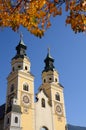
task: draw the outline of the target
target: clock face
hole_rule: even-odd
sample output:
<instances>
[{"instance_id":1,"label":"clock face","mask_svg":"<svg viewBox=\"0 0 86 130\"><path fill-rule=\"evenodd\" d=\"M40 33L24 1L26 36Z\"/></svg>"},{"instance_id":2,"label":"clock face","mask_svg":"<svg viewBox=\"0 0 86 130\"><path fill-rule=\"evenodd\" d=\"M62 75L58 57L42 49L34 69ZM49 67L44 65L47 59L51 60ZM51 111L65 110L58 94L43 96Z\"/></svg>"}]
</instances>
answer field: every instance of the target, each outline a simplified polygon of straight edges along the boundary
<instances>
[{"instance_id":1,"label":"clock face","mask_svg":"<svg viewBox=\"0 0 86 130\"><path fill-rule=\"evenodd\" d=\"M24 104L28 105L30 102L29 96L24 94L22 97L22 100Z\"/></svg>"},{"instance_id":2,"label":"clock face","mask_svg":"<svg viewBox=\"0 0 86 130\"><path fill-rule=\"evenodd\" d=\"M23 98L24 103L29 103L29 97L26 95L24 95Z\"/></svg>"},{"instance_id":3,"label":"clock face","mask_svg":"<svg viewBox=\"0 0 86 130\"><path fill-rule=\"evenodd\" d=\"M57 104L56 107L56 112L58 115L62 115L62 106L59 104Z\"/></svg>"}]
</instances>

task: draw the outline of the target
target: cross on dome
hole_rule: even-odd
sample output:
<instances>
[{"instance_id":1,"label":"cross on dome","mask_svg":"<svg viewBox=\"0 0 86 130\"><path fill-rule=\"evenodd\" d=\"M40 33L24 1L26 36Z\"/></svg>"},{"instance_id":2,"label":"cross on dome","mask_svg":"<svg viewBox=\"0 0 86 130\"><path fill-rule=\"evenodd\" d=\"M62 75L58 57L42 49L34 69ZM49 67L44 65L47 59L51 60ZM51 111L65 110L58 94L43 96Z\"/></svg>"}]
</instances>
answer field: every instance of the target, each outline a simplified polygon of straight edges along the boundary
<instances>
[{"instance_id":1,"label":"cross on dome","mask_svg":"<svg viewBox=\"0 0 86 130\"><path fill-rule=\"evenodd\" d=\"M19 44L25 45L23 39L23 34L24 33L20 32L20 40Z\"/></svg>"},{"instance_id":2,"label":"cross on dome","mask_svg":"<svg viewBox=\"0 0 86 130\"><path fill-rule=\"evenodd\" d=\"M48 48L48 53L50 56L50 48Z\"/></svg>"}]
</instances>

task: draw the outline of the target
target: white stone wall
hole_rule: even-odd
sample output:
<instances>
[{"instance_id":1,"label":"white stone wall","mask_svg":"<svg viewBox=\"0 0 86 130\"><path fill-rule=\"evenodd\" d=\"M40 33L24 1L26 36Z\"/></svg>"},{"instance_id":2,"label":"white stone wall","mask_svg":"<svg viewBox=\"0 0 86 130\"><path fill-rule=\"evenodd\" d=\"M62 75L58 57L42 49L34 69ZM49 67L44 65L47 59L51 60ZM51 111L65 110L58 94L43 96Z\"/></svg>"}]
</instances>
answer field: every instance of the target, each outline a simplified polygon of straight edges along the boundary
<instances>
[{"instance_id":1,"label":"white stone wall","mask_svg":"<svg viewBox=\"0 0 86 130\"><path fill-rule=\"evenodd\" d=\"M11 126L17 127L21 127L21 114L17 113L12 113L11 118ZM18 123L15 123L15 117L18 117Z\"/></svg>"},{"instance_id":2,"label":"white stone wall","mask_svg":"<svg viewBox=\"0 0 86 130\"><path fill-rule=\"evenodd\" d=\"M37 96L38 100L35 104L35 119L36 117L35 122L36 120L35 124L36 122L35 126L35 130L40 130L43 126L48 128L49 130L53 130L52 119L52 114L51 107L48 103L48 99L46 95L45 95L43 91L40 91ZM42 98L45 99L45 107L42 107L41 104L41 100Z\"/></svg>"},{"instance_id":3,"label":"white stone wall","mask_svg":"<svg viewBox=\"0 0 86 130\"><path fill-rule=\"evenodd\" d=\"M18 127L20 128L16 127L10 127L10 129L8 130L22 130L22 128Z\"/></svg>"}]
</instances>

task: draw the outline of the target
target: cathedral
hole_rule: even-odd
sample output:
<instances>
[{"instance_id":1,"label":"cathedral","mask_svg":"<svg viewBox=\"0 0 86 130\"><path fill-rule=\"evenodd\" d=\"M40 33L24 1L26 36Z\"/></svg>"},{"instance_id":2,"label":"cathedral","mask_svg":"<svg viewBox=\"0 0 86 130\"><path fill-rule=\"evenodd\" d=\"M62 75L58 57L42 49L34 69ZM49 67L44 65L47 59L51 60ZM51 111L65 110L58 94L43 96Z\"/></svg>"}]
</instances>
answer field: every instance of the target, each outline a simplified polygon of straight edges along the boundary
<instances>
[{"instance_id":1,"label":"cathedral","mask_svg":"<svg viewBox=\"0 0 86 130\"><path fill-rule=\"evenodd\" d=\"M7 88L6 103L0 106L0 130L67 130L66 119L65 107L64 100L64 94L63 92L64 88L59 82L59 75L54 65L54 59L51 57L49 49L46 56L44 60L45 65L43 70L42 73L42 80L41 87L40 85L37 93L35 96L34 89L34 77L30 70L31 66L31 63L29 58L26 53L27 46L24 43L22 39L21 38L19 43L16 47L16 55L12 58L11 63L11 71L8 76L7 79Z\"/></svg>"}]
</instances>

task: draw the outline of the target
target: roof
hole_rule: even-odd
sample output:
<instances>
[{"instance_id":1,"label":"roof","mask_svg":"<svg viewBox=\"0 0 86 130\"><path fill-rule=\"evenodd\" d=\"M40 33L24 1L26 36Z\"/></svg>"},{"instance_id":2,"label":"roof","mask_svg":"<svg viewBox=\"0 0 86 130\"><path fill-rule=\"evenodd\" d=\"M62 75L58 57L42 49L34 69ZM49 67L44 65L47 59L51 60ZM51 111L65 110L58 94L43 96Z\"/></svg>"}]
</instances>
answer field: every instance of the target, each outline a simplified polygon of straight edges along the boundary
<instances>
[{"instance_id":1,"label":"roof","mask_svg":"<svg viewBox=\"0 0 86 130\"><path fill-rule=\"evenodd\" d=\"M86 127L76 126L68 124L67 127L68 129L66 130L86 130Z\"/></svg>"},{"instance_id":2,"label":"roof","mask_svg":"<svg viewBox=\"0 0 86 130\"><path fill-rule=\"evenodd\" d=\"M20 39L20 41L18 45L16 47L16 52L17 50L16 54L12 59L12 60L15 59L20 58L24 58L26 55L27 46L25 45L23 39Z\"/></svg>"},{"instance_id":3,"label":"roof","mask_svg":"<svg viewBox=\"0 0 86 130\"><path fill-rule=\"evenodd\" d=\"M18 105L13 105L12 108L13 113L14 112L21 113L21 107Z\"/></svg>"},{"instance_id":4,"label":"roof","mask_svg":"<svg viewBox=\"0 0 86 130\"><path fill-rule=\"evenodd\" d=\"M14 105L13 103L13 105L8 107L6 113L8 113L12 111L12 112L21 113L21 107L18 105Z\"/></svg>"},{"instance_id":5,"label":"roof","mask_svg":"<svg viewBox=\"0 0 86 130\"><path fill-rule=\"evenodd\" d=\"M24 42L21 38L19 44L24 45L25 46Z\"/></svg>"},{"instance_id":6,"label":"roof","mask_svg":"<svg viewBox=\"0 0 86 130\"><path fill-rule=\"evenodd\" d=\"M43 71L42 70L42 74L44 72L47 72L51 70L52 71L55 69L54 64L53 66L54 60L51 56L50 54L50 50L48 48L48 52L46 57L44 61L45 62L45 66Z\"/></svg>"},{"instance_id":7,"label":"roof","mask_svg":"<svg viewBox=\"0 0 86 130\"><path fill-rule=\"evenodd\" d=\"M3 119L5 114L5 104L4 104L0 106L0 119Z\"/></svg>"}]
</instances>

